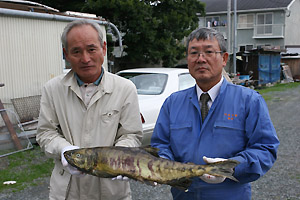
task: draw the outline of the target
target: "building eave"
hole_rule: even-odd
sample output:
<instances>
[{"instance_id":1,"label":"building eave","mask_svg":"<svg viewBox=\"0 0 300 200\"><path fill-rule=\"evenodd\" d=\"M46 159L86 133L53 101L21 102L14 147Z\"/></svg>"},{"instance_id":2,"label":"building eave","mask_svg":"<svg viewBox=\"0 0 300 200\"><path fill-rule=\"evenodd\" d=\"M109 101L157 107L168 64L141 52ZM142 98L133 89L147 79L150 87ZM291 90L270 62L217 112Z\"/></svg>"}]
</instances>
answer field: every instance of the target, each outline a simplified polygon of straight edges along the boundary
<instances>
[{"instance_id":1,"label":"building eave","mask_svg":"<svg viewBox=\"0 0 300 200\"><path fill-rule=\"evenodd\" d=\"M283 11L287 10L287 7L281 7L279 8L271 8L261 9L257 9L241 10L237 10L237 13L253 13L264 12L279 11ZM206 16L214 15L227 14L227 11L221 11L217 12L206 12L206 13L205 17ZM202 14L201 13L197 13L196 15L200 17L204 17L200 15ZM232 14L233 14L233 11L229 12Z\"/></svg>"}]
</instances>

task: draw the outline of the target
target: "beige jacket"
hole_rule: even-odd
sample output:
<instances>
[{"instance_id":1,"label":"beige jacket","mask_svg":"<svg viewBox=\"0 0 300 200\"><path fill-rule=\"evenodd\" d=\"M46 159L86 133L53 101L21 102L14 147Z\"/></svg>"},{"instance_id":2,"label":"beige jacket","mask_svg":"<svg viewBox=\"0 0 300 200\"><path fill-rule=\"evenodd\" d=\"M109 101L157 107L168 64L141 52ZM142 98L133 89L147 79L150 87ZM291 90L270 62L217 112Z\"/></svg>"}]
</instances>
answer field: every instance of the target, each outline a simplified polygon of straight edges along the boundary
<instances>
[{"instance_id":1,"label":"beige jacket","mask_svg":"<svg viewBox=\"0 0 300 200\"><path fill-rule=\"evenodd\" d=\"M101 81L94 96L91 99L90 103L87 108L82 100L80 89L74 76L74 72L70 71L66 76L62 75L54 78L47 83L43 89L42 93L40 113L36 139L44 152L55 160L55 166L50 181L50 199L66 199L70 196L68 188L70 183L71 176L67 171L63 169L60 159L61 152L64 147L71 145L82 147L114 146L122 146L133 147L140 146L142 135L142 128L139 110L137 93L134 84L130 81L105 71ZM114 181L88 175L80 179L72 175L72 179L78 179L80 183L80 192L77 193L78 199L116 200L120 199L131 199L129 183L126 181Z\"/></svg>"}]
</instances>

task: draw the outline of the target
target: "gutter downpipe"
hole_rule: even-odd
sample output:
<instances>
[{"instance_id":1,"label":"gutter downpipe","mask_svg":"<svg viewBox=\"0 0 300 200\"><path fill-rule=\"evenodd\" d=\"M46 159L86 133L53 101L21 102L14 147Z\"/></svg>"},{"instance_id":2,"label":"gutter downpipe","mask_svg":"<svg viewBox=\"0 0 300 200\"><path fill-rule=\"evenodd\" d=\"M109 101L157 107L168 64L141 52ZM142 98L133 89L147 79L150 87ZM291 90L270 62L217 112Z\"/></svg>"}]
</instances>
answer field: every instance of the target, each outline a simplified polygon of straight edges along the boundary
<instances>
[{"instance_id":1,"label":"gutter downpipe","mask_svg":"<svg viewBox=\"0 0 300 200\"><path fill-rule=\"evenodd\" d=\"M55 21L67 21L71 22L71 21L83 19L84 18L71 17L58 15L52 14L37 13L33 12L24 11L14 10L10 9L0 8L0 15L4 15L11 16L28 18L41 19L51 20ZM96 22L101 25L110 26L117 34L119 41L120 51L120 55L122 55L123 48L122 47L122 39L121 35L119 31L115 25L109 22L105 21L86 19L90 21Z\"/></svg>"}]
</instances>

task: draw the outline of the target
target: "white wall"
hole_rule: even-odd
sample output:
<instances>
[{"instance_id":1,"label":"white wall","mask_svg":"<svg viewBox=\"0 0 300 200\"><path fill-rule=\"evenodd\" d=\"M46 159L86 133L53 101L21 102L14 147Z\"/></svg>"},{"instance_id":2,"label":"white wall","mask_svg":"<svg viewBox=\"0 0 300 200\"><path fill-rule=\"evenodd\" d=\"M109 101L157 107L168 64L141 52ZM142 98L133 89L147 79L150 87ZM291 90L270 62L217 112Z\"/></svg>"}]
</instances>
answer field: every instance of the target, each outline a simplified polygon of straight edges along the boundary
<instances>
[{"instance_id":1,"label":"white wall","mask_svg":"<svg viewBox=\"0 0 300 200\"><path fill-rule=\"evenodd\" d=\"M300 30L300 11L299 13L300 7L300 0L294 0L290 8L290 12L288 11L287 10L286 18L285 37L285 45L292 45L292 46L296 45L300 45L300 38L299 34ZM289 17L288 15L289 13Z\"/></svg>"},{"instance_id":2,"label":"white wall","mask_svg":"<svg viewBox=\"0 0 300 200\"><path fill-rule=\"evenodd\" d=\"M62 54L62 47L60 38L64 28L68 22L63 22L59 21L14 17L0 15L0 83L5 83L5 86L0 88L0 98L3 103L5 108L9 109L13 109L10 99L29 96L40 95L42 87L47 81L56 76L63 73L64 66L64 62ZM106 35L105 26L100 26L103 28L104 39L106 42ZM107 59L105 59L104 67L107 69ZM0 118L0 126L2 121Z\"/></svg>"}]
</instances>

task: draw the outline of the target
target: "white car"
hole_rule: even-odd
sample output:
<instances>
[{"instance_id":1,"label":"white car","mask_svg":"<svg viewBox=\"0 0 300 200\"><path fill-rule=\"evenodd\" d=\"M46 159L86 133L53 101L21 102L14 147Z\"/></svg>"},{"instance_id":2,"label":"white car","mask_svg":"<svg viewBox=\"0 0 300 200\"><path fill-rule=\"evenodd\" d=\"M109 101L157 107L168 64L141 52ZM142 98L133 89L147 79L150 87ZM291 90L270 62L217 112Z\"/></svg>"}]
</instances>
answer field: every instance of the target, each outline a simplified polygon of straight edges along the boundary
<instances>
[{"instance_id":1,"label":"white car","mask_svg":"<svg viewBox=\"0 0 300 200\"><path fill-rule=\"evenodd\" d=\"M191 87L195 85L195 80L189 73L188 69L172 68L139 68L133 69L119 71L117 74L132 81L136 86L139 100L139 104L143 126L143 138L142 145L149 145L150 141L157 118L161 107L166 98L172 93L181 90Z\"/></svg>"}]
</instances>

